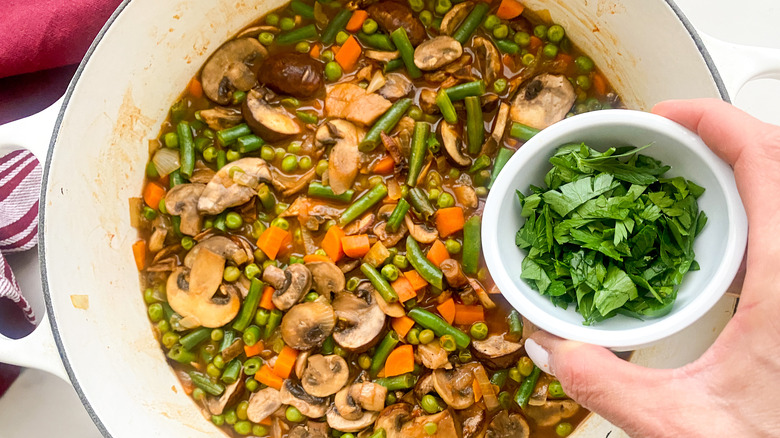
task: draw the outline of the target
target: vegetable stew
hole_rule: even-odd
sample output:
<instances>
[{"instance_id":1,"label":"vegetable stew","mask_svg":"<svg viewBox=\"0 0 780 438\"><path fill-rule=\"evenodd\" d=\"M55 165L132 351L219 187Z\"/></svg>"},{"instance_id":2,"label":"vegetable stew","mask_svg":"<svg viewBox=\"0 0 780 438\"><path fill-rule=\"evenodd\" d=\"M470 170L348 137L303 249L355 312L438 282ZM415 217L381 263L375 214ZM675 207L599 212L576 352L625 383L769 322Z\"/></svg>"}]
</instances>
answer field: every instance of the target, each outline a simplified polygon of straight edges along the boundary
<instances>
[{"instance_id":1,"label":"vegetable stew","mask_svg":"<svg viewBox=\"0 0 780 438\"><path fill-rule=\"evenodd\" d=\"M213 424L232 436L315 437L549 437L569 435L588 413L563 393L560 383L533 365L522 344L535 329L505 302L484 265L480 235L481 213L493 180L516 149L540 130L574 114L623 105L590 58L579 51L560 25L546 22L516 0L453 3L449 0L295 1L266 15L215 50L172 107L159 137L151 141L143 196L131 200L131 217L141 236L133 249L153 330L187 393Z\"/></svg>"}]
</instances>

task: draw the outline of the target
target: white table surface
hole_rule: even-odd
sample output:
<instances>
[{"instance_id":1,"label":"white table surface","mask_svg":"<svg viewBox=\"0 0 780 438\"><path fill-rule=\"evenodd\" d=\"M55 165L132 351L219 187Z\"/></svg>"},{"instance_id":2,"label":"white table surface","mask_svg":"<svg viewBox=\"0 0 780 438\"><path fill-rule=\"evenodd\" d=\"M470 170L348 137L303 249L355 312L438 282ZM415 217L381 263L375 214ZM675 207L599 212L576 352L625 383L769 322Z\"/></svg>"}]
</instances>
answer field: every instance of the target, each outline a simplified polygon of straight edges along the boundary
<instances>
[{"instance_id":1,"label":"white table surface","mask_svg":"<svg viewBox=\"0 0 780 438\"><path fill-rule=\"evenodd\" d=\"M71 438L97 438L101 436L95 427L71 386L54 376L35 370L25 370L0 401L0 438L27 438L48 437ZM678 5L698 29L723 40L741 44L780 48L780 3L776 0L743 0L739 2L723 0L676 0ZM777 104L780 100L780 81L764 79L751 82L732 100L736 105L764 121L780 125L780 113L777 109ZM23 288L27 291L40 289L37 267L37 257L33 251L22 255L15 255L10 261ZM38 314L43 314L43 305L40 297L29 295Z\"/></svg>"}]
</instances>

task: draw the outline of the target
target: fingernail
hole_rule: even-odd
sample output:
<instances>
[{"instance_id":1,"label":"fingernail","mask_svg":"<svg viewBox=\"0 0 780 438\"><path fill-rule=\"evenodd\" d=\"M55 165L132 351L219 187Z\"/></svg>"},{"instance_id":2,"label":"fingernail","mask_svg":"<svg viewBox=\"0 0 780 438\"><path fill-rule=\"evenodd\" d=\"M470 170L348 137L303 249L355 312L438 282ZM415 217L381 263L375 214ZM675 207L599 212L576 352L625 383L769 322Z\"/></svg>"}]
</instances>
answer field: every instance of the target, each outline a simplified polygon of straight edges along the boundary
<instances>
[{"instance_id":1,"label":"fingernail","mask_svg":"<svg viewBox=\"0 0 780 438\"><path fill-rule=\"evenodd\" d=\"M540 345L529 337L525 342L525 348L526 352L536 366L546 373L554 376L553 370L550 364L549 353Z\"/></svg>"}]
</instances>

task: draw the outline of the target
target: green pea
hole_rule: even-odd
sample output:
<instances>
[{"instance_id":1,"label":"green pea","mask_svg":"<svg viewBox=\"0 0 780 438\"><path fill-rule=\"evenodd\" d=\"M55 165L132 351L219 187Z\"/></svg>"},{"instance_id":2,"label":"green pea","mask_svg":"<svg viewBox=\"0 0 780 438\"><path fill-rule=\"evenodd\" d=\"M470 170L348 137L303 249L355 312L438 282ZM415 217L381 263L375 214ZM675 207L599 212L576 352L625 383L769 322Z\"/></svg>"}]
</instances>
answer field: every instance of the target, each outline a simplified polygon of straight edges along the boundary
<instances>
[{"instance_id":1,"label":"green pea","mask_svg":"<svg viewBox=\"0 0 780 438\"><path fill-rule=\"evenodd\" d=\"M161 339L161 343L168 349L170 349L177 343L181 336L171 331L167 331L169 332L164 333Z\"/></svg>"},{"instance_id":2,"label":"green pea","mask_svg":"<svg viewBox=\"0 0 780 438\"><path fill-rule=\"evenodd\" d=\"M241 276L241 272L236 266L227 266L224 270L223 275L223 279L228 282L235 282Z\"/></svg>"},{"instance_id":3,"label":"green pea","mask_svg":"<svg viewBox=\"0 0 780 438\"><path fill-rule=\"evenodd\" d=\"M483 26L485 30L490 31L494 31L495 27L501 24L501 19L496 16L497 15L491 14L484 19Z\"/></svg>"},{"instance_id":4,"label":"green pea","mask_svg":"<svg viewBox=\"0 0 780 438\"><path fill-rule=\"evenodd\" d=\"M418 345L420 342L419 338L420 330L417 328L413 328L411 329L410 329L406 336L406 339L409 344L414 345Z\"/></svg>"},{"instance_id":5,"label":"green pea","mask_svg":"<svg viewBox=\"0 0 780 438\"><path fill-rule=\"evenodd\" d=\"M392 264L389 264L384 266L381 270L381 275L391 282L397 280L400 274L399 268Z\"/></svg>"},{"instance_id":6,"label":"green pea","mask_svg":"<svg viewBox=\"0 0 780 438\"><path fill-rule=\"evenodd\" d=\"M475 193L480 197L486 197L488 193L488 189L485 187L478 187L475 189Z\"/></svg>"},{"instance_id":7,"label":"green pea","mask_svg":"<svg viewBox=\"0 0 780 438\"><path fill-rule=\"evenodd\" d=\"M407 113L408 116L416 121L422 120L423 116L423 112L419 106L415 105L414 105L409 108L409 109Z\"/></svg>"},{"instance_id":8,"label":"green pea","mask_svg":"<svg viewBox=\"0 0 780 438\"><path fill-rule=\"evenodd\" d=\"M366 370L370 368L372 363L372 358L368 354L362 353L358 358L358 364L362 369Z\"/></svg>"},{"instance_id":9,"label":"green pea","mask_svg":"<svg viewBox=\"0 0 780 438\"><path fill-rule=\"evenodd\" d=\"M429 329L425 329L420 332L418 337L421 344L427 344L433 341L435 337L435 335L433 331Z\"/></svg>"},{"instance_id":10,"label":"green pea","mask_svg":"<svg viewBox=\"0 0 780 438\"><path fill-rule=\"evenodd\" d=\"M523 377L517 369L518 368L510 368L508 372L508 377L514 381L519 383L523 378Z\"/></svg>"},{"instance_id":11,"label":"green pea","mask_svg":"<svg viewBox=\"0 0 780 438\"><path fill-rule=\"evenodd\" d=\"M324 61L329 62L334 60L335 56L332 50L325 50L320 54L320 58Z\"/></svg>"},{"instance_id":12,"label":"green pea","mask_svg":"<svg viewBox=\"0 0 780 438\"><path fill-rule=\"evenodd\" d=\"M216 328L211 331L210 335L210 339L214 341L219 341L223 339L224 335L224 330L217 328Z\"/></svg>"},{"instance_id":13,"label":"green pea","mask_svg":"<svg viewBox=\"0 0 780 438\"><path fill-rule=\"evenodd\" d=\"M229 212L226 216L226 226L230 229L237 229L241 227L244 223L243 219L239 213L235 212Z\"/></svg>"},{"instance_id":14,"label":"green pea","mask_svg":"<svg viewBox=\"0 0 780 438\"><path fill-rule=\"evenodd\" d=\"M307 156L302 156L299 160L298 164L301 170L310 170L313 165L313 163L311 157Z\"/></svg>"},{"instance_id":15,"label":"green pea","mask_svg":"<svg viewBox=\"0 0 780 438\"><path fill-rule=\"evenodd\" d=\"M447 208L452 207L455 205L455 201L454 197L450 194L446 192L442 192L444 193L441 193L439 197L438 196L437 204L439 208Z\"/></svg>"},{"instance_id":16,"label":"green pea","mask_svg":"<svg viewBox=\"0 0 780 438\"><path fill-rule=\"evenodd\" d=\"M306 420L306 418L298 409L293 406L288 406L285 412L285 416L287 420L294 423L298 423L302 422Z\"/></svg>"},{"instance_id":17,"label":"green pea","mask_svg":"<svg viewBox=\"0 0 780 438\"><path fill-rule=\"evenodd\" d=\"M547 34L547 38L552 42L557 43L563 40L565 35L565 31L563 27L557 24L554 24L548 29Z\"/></svg>"},{"instance_id":18,"label":"green pea","mask_svg":"<svg viewBox=\"0 0 780 438\"><path fill-rule=\"evenodd\" d=\"M252 427L252 423L246 420L242 420L237 422L233 425L235 432L241 435L249 435L251 432Z\"/></svg>"},{"instance_id":19,"label":"green pea","mask_svg":"<svg viewBox=\"0 0 780 438\"><path fill-rule=\"evenodd\" d=\"M259 437L263 437L267 435L269 433L266 427L262 425L255 424L252 428L252 434L255 436Z\"/></svg>"},{"instance_id":20,"label":"green pea","mask_svg":"<svg viewBox=\"0 0 780 438\"><path fill-rule=\"evenodd\" d=\"M285 218L277 217L271 222L271 226L274 226L280 228L284 230L289 230L289 223Z\"/></svg>"},{"instance_id":21,"label":"green pea","mask_svg":"<svg viewBox=\"0 0 780 438\"><path fill-rule=\"evenodd\" d=\"M326 160L322 159L317 162L315 171L318 176L321 176L327 171L328 167L328 163Z\"/></svg>"},{"instance_id":22,"label":"green pea","mask_svg":"<svg viewBox=\"0 0 780 438\"><path fill-rule=\"evenodd\" d=\"M557 55L558 51L558 47L553 44L549 43L544 46L543 51L543 55L548 58L555 58Z\"/></svg>"},{"instance_id":23,"label":"green pea","mask_svg":"<svg viewBox=\"0 0 780 438\"><path fill-rule=\"evenodd\" d=\"M460 253L462 247L461 243L456 240L452 239L447 239L445 242L445 248L447 249L448 253L453 255L456 254Z\"/></svg>"},{"instance_id":24,"label":"green pea","mask_svg":"<svg viewBox=\"0 0 780 438\"><path fill-rule=\"evenodd\" d=\"M506 89L508 84L507 83L506 79L502 78L498 78L494 83L493 86L494 91L498 94L502 94Z\"/></svg>"},{"instance_id":25,"label":"green pea","mask_svg":"<svg viewBox=\"0 0 780 438\"><path fill-rule=\"evenodd\" d=\"M524 32L517 32L514 36L514 42L520 46L525 47L529 46L531 41L531 37L528 33Z\"/></svg>"},{"instance_id":26,"label":"green pea","mask_svg":"<svg viewBox=\"0 0 780 438\"><path fill-rule=\"evenodd\" d=\"M454 168L451 168L448 173L449 178L454 180L458 179L461 174L461 173L458 169Z\"/></svg>"},{"instance_id":27,"label":"green pea","mask_svg":"<svg viewBox=\"0 0 780 438\"><path fill-rule=\"evenodd\" d=\"M471 352L467 349L466 349L459 351L458 356L459 361L462 363L467 363L471 361L472 360L472 356Z\"/></svg>"},{"instance_id":28,"label":"green pea","mask_svg":"<svg viewBox=\"0 0 780 438\"><path fill-rule=\"evenodd\" d=\"M591 87L591 81L589 77L585 75L579 75L576 79L576 83L579 88L585 91L589 90Z\"/></svg>"},{"instance_id":29,"label":"green pea","mask_svg":"<svg viewBox=\"0 0 780 438\"><path fill-rule=\"evenodd\" d=\"M301 41L296 44L295 49L297 52L302 53L308 53L311 49L310 43L305 41Z\"/></svg>"},{"instance_id":30,"label":"green pea","mask_svg":"<svg viewBox=\"0 0 780 438\"><path fill-rule=\"evenodd\" d=\"M483 340L487 337L488 333L488 327L486 323L482 322L475 322L470 328L470 334L474 340Z\"/></svg>"},{"instance_id":31,"label":"green pea","mask_svg":"<svg viewBox=\"0 0 780 438\"><path fill-rule=\"evenodd\" d=\"M239 402L236 408L236 414L238 419L241 420L245 420L248 418L247 415L248 404L249 404L247 400L246 400Z\"/></svg>"},{"instance_id":32,"label":"green pea","mask_svg":"<svg viewBox=\"0 0 780 438\"><path fill-rule=\"evenodd\" d=\"M236 161L242 157L240 153L237 151L232 150L228 150L226 154L227 161L230 162Z\"/></svg>"},{"instance_id":33,"label":"green pea","mask_svg":"<svg viewBox=\"0 0 780 438\"><path fill-rule=\"evenodd\" d=\"M498 398L499 404L500 405L502 409L508 409L510 408L512 403L512 399L511 394L507 391L503 391L498 394Z\"/></svg>"},{"instance_id":34,"label":"green pea","mask_svg":"<svg viewBox=\"0 0 780 438\"><path fill-rule=\"evenodd\" d=\"M236 413L234 409L232 409L227 411L223 414L224 416L225 423L231 425L235 425L238 420Z\"/></svg>"},{"instance_id":35,"label":"green pea","mask_svg":"<svg viewBox=\"0 0 780 438\"><path fill-rule=\"evenodd\" d=\"M448 334L440 337L439 341L441 346L444 350L448 352L452 352L456 351L457 347L454 337Z\"/></svg>"},{"instance_id":36,"label":"green pea","mask_svg":"<svg viewBox=\"0 0 780 438\"><path fill-rule=\"evenodd\" d=\"M392 262L397 268L402 269L406 269L409 265L407 257L404 255L396 254L398 255L393 256Z\"/></svg>"},{"instance_id":37,"label":"green pea","mask_svg":"<svg viewBox=\"0 0 780 438\"><path fill-rule=\"evenodd\" d=\"M583 55L579 56L575 59L575 64L582 73L588 73L592 71L595 67L594 63L591 58Z\"/></svg>"},{"instance_id":38,"label":"green pea","mask_svg":"<svg viewBox=\"0 0 780 438\"><path fill-rule=\"evenodd\" d=\"M316 292L313 291L308 293L305 296L304 301L308 302L312 302L319 298L319 294Z\"/></svg>"},{"instance_id":39,"label":"green pea","mask_svg":"<svg viewBox=\"0 0 780 438\"><path fill-rule=\"evenodd\" d=\"M226 364L225 364L223 356L220 354L216 354L212 360L212 364L217 368L220 370L223 370Z\"/></svg>"},{"instance_id":40,"label":"green pea","mask_svg":"<svg viewBox=\"0 0 780 438\"><path fill-rule=\"evenodd\" d=\"M555 430L557 435L561 437L565 437L571 434L573 430L573 425L567 422L562 422L557 425L556 426Z\"/></svg>"},{"instance_id":41,"label":"green pea","mask_svg":"<svg viewBox=\"0 0 780 438\"><path fill-rule=\"evenodd\" d=\"M339 31L336 36L336 42L338 45L342 45L348 40L350 36L347 32L343 31Z\"/></svg>"},{"instance_id":42,"label":"green pea","mask_svg":"<svg viewBox=\"0 0 780 438\"><path fill-rule=\"evenodd\" d=\"M602 109L602 106L598 99L592 97L588 99L585 103L586 106L588 111L594 111Z\"/></svg>"},{"instance_id":43,"label":"green pea","mask_svg":"<svg viewBox=\"0 0 780 438\"><path fill-rule=\"evenodd\" d=\"M222 371L218 368L212 363L209 363L206 368L206 373L210 376L216 378L220 376L221 376Z\"/></svg>"},{"instance_id":44,"label":"green pea","mask_svg":"<svg viewBox=\"0 0 780 438\"><path fill-rule=\"evenodd\" d=\"M509 30L508 26L504 24L500 24L495 27L494 28L492 32L494 37L498 39L504 39L508 36Z\"/></svg>"},{"instance_id":45,"label":"green pea","mask_svg":"<svg viewBox=\"0 0 780 438\"><path fill-rule=\"evenodd\" d=\"M179 141L178 136L176 132L169 132L164 135L163 140L164 144L169 148L177 148L179 145Z\"/></svg>"},{"instance_id":46,"label":"green pea","mask_svg":"<svg viewBox=\"0 0 780 438\"><path fill-rule=\"evenodd\" d=\"M246 92L240 90L236 90L233 94L232 99L232 103L235 105L241 104L246 98Z\"/></svg>"},{"instance_id":47,"label":"green pea","mask_svg":"<svg viewBox=\"0 0 780 438\"><path fill-rule=\"evenodd\" d=\"M147 177L151 179L155 179L159 177L159 173L153 161L149 161L147 164L146 169L145 168Z\"/></svg>"},{"instance_id":48,"label":"green pea","mask_svg":"<svg viewBox=\"0 0 780 438\"><path fill-rule=\"evenodd\" d=\"M256 380L255 379L250 377L250 378L246 379L245 383L245 387L247 391L251 392L255 392L259 389L260 383Z\"/></svg>"},{"instance_id":49,"label":"green pea","mask_svg":"<svg viewBox=\"0 0 780 438\"><path fill-rule=\"evenodd\" d=\"M325 69L325 75L328 80L332 82L338 80L342 75L342 68L336 61L331 61L326 64Z\"/></svg>"},{"instance_id":50,"label":"green pea","mask_svg":"<svg viewBox=\"0 0 780 438\"><path fill-rule=\"evenodd\" d=\"M409 5L411 9L415 12L420 12L425 8L425 4L423 0L409 0Z\"/></svg>"},{"instance_id":51,"label":"green pea","mask_svg":"<svg viewBox=\"0 0 780 438\"><path fill-rule=\"evenodd\" d=\"M433 188L428 191L428 199L431 201L437 201L440 195L441 195L441 191L437 188Z\"/></svg>"},{"instance_id":52,"label":"green pea","mask_svg":"<svg viewBox=\"0 0 780 438\"><path fill-rule=\"evenodd\" d=\"M244 269L244 275L250 280L254 278L262 272L255 262L247 265Z\"/></svg>"},{"instance_id":53,"label":"green pea","mask_svg":"<svg viewBox=\"0 0 780 438\"><path fill-rule=\"evenodd\" d=\"M425 27L429 27L432 25L433 21L433 15L430 11L426 10L423 10L418 17L422 23Z\"/></svg>"},{"instance_id":54,"label":"green pea","mask_svg":"<svg viewBox=\"0 0 780 438\"><path fill-rule=\"evenodd\" d=\"M386 396L386 405L389 406L396 403L397 402L397 398L394 392L388 392Z\"/></svg>"},{"instance_id":55,"label":"green pea","mask_svg":"<svg viewBox=\"0 0 780 438\"><path fill-rule=\"evenodd\" d=\"M298 161L296 155L286 155L282 161L281 167L284 172L289 173L296 171L298 167Z\"/></svg>"},{"instance_id":56,"label":"green pea","mask_svg":"<svg viewBox=\"0 0 780 438\"><path fill-rule=\"evenodd\" d=\"M162 305L159 303L153 303L148 308L148 314L150 319L154 324L162 320L164 316L164 311Z\"/></svg>"},{"instance_id":57,"label":"green pea","mask_svg":"<svg viewBox=\"0 0 780 438\"><path fill-rule=\"evenodd\" d=\"M534 29L534 35L538 38L539 38L543 40L547 38L547 32L548 30L547 26L543 25L537 25Z\"/></svg>"},{"instance_id":58,"label":"green pea","mask_svg":"<svg viewBox=\"0 0 780 438\"><path fill-rule=\"evenodd\" d=\"M275 152L273 147L265 145L261 149L261 158L266 161L273 161L275 157Z\"/></svg>"},{"instance_id":59,"label":"green pea","mask_svg":"<svg viewBox=\"0 0 780 438\"><path fill-rule=\"evenodd\" d=\"M216 425L217 426L222 426L225 422L224 416L222 415L212 415L211 419L212 423Z\"/></svg>"},{"instance_id":60,"label":"green pea","mask_svg":"<svg viewBox=\"0 0 780 438\"><path fill-rule=\"evenodd\" d=\"M279 26L283 31L287 31L291 30L295 27L295 23L294 19L287 17L283 17L279 22Z\"/></svg>"},{"instance_id":61,"label":"green pea","mask_svg":"<svg viewBox=\"0 0 780 438\"><path fill-rule=\"evenodd\" d=\"M444 15L452 8L452 4L450 0L436 0L434 10L437 15L442 16Z\"/></svg>"},{"instance_id":62,"label":"green pea","mask_svg":"<svg viewBox=\"0 0 780 438\"><path fill-rule=\"evenodd\" d=\"M145 205L142 212L142 216L148 221L153 221L157 216L157 211Z\"/></svg>"},{"instance_id":63,"label":"green pea","mask_svg":"<svg viewBox=\"0 0 780 438\"><path fill-rule=\"evenodd\" d=\"M376 21L370 18L368 18L363 22L362 27L362 31L367 34L371 34L375 33L378 29L378 25Z\"/></svg>"},{"instance_id":64,"label":"green pea","mask_svg":"<svg viewBox=\"0 0 780 438\"><path fill-rule=\"evenodd\" d=\"M573 109L573 113L575 114L579 114L583 113L588 112L588 108L586 104L582 103L578 104L576 104Z\"/></svg>"},{"instance_id":65,"label":"green pea","mask_svg":"<svg viewBox=\"0 0 780 438\"><path fill-rule=\"evenodd\" d=\"M210 163L214 161L216 159L217 155L217 149L214 147L208 147L202 153L204 160Z\"/></svg>"},{"instance_id":66,"label":"green pea","mask_svg":"<svg viewBox=\"0 0 780 438\"><path fill-rule=\"evenodd\" d=\"M204 391L200 388L196 387L197 388L194 388L192 393L191 395L193 399L197 401L201 401L205 399L206 395Z\"/></svg>"},{"instance_id":67,"label":"green pea","mask_svg":"<svg viewBox=\"0 0 780 438\"><path fill-rule=\"evenodd\" d=\"M146 304L152 304L158 301L156 298L154 294L154 290L151 288L146 288L144 292L144 300Z\"/></svg>"},{"instance_id":68,"label":"green pea","mask_svg":"<svg viewBox=\"0 0 780 438\"><path fill-rule=\"evenodd\" d=\"M266 24L270 25L271 26L277 26L279 23L280 18L277 14L273 13L266 15L265 20Z\"/></svg>"},{"instance_id":69,"label":"green pea","mask_svg":"<svg viewBox=\"0 0 780 438\"><path fill-rule=\"evenodd\" d=\"M327 253L323 250L321 249L319 249L315 251L315 254L328 257L327 256Z\"/></svg>"},{"instance_id":70,"label":"green pea","mask_svg":"<svg viewBox=\"0 0 780 438\"><path fill-rule=\"evenodd\" d=\"M424 431L429 435L433 435L437 433L438 427L436 423L434 422L427 422L424 426Z\"/></svg>"},{"instance_id":71,"label":"green pea","mask_svg":"<svg viewBox=\"0 0 780 438\"><path fill-rule=\"evenodd\" d=\"M427 394L422 397L421 402L421 407L429 414L434 414L440 411L440 406L438 402L435 397L429 394Z\"/></svg>"},{"instance_id":72,"label":"green pea","mask_svg":"<svg viewBox=\"0 0 780 438\"><path fill-rule=\"evenodd\" d=\"M334 345L333 353L337 355L342 357L346 357L347 355L347 351L342 348L341 346L337 345L335 347Z\"/></svg>"},{"instance_id":73,"label":"green pea","mask_svg":"<svg viewBox=\"0 0 780 438\"><path fill-rule=\"evenodd\" d=\"M563 398L567 397L562 387L561 382L557 380L553 380L548 386L548 396L554 398Z\"/></svg>"}]
</instances>

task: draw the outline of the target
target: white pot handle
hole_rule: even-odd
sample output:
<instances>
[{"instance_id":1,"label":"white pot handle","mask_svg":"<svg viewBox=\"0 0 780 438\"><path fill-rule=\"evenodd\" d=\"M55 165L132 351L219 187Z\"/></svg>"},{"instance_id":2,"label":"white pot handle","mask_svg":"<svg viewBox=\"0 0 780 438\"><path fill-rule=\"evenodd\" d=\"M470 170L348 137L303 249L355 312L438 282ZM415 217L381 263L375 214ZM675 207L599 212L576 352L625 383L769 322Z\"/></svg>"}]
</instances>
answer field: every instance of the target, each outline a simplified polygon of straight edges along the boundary
<instances>
[{"instance_id":1,"label":"white pot handle","mask_svg":"<svg viewBox=\"0 0 780 438\"><path fill-rule=\"evenodd\" d=\"M772 78L780 80L780 49L741 45L720 40L700 31L699 34L716 65L732 101L746 83L752 80L766 78Z\"/></svg>"},{"instance_id":2,"label":"white pot handle","mask_svg":"<svg viewBox=\"0 0 780 438\"><path fill-rule=\"evenodd\" d=\"M30 335L20 339L11 339L0 335L0 362L26 367L35 368L52 373L66 381L70 382L57 349L50 324L47 315L38 315L40 323ZM0 156L16 149L25 148L31 151L38 159L43 167L46 160L54 126L63 103L62 98L44 110L29 117L5 124L0 127ZM43 294L40 290L25 290L25 294L29 296L34 293Z\"/></svg>"}]
</instances>

